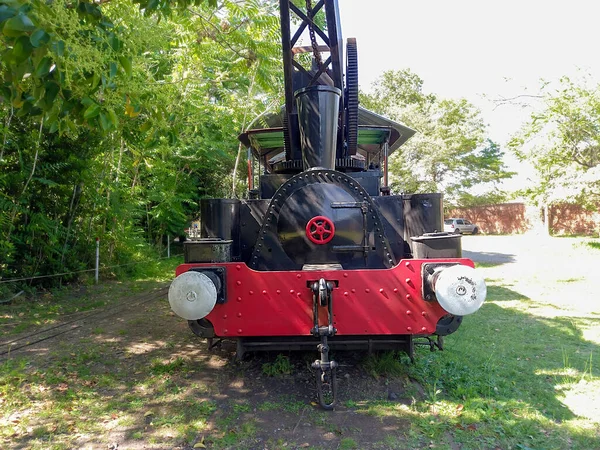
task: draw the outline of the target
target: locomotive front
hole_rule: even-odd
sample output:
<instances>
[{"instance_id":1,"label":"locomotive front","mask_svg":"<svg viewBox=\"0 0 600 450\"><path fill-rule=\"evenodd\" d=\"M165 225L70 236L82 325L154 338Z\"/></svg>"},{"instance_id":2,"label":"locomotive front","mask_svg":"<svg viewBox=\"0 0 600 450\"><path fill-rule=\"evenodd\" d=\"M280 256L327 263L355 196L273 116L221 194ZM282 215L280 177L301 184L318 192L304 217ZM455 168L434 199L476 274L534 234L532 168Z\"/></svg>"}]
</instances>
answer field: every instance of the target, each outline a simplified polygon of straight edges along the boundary
<instances>
[{"instance_id":1,"label":"locomotive front","mask_svg":"<svg viewBox=\"0 0 600 450\"><path fill-rule=\"evenodd\" d=\"M438 232L443 229L442 194L391 195L387 183L388 157L414 134L413 130L358 107L356 41L349 39L346 46L346 77L341 76L343 53L336 1L321 2L300 15L305 27L325 38L330 57L324 64L316 50L325 46L293 47L298 38L290 30L290 16L297 8L288 0L280 0L286 95L285 113L280 117L269 117L270 128L248 131L239 137L259 163L259 185L253 190L253 173L249 170L249 199L208 199L201 202L201 237L185 242L185 263L178 267L168 295L173 311L188 321L193 332L202 337L237 339L238 357L248 350L296 349L316 345L321 357L312 364L316 372L319 401L324 408L332 408L336 399L335 362L328 357L330 347L349 349L400 349L413 357L415 342L442 348L442 337L456 331L464 316L478 310L486 298L486 284L469 259L461 258L460 236ZM302 70L293 56L303 50L314 52L313 68ZM311 20L324 7L328 30L320 30Z\"/></svg>"}]
</instances>

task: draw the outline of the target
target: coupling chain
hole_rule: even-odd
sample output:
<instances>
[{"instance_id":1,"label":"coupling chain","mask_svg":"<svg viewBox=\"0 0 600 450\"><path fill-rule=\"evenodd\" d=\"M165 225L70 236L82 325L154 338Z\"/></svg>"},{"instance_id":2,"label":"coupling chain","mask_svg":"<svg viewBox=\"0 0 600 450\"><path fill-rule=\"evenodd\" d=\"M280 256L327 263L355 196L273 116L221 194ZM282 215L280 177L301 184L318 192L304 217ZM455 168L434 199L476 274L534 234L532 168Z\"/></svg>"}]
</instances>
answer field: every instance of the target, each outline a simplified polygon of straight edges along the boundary
<instances>
[{"instance_id":1,"label":"coupling chain","mask_svg":"<svg viewBox=\"0 0 600 450\"><path fill-rule=\"evenodd\" d=\"M314 18L312 6L312 0L306 0L307 16L309 20L308 22L309 34L313 51L313 57L314 57L318 67L317 68L320 72L322 65L322 59L321 55L319 51L314 29L315 24L314 23Z\"/></svg>"}]
</instances>

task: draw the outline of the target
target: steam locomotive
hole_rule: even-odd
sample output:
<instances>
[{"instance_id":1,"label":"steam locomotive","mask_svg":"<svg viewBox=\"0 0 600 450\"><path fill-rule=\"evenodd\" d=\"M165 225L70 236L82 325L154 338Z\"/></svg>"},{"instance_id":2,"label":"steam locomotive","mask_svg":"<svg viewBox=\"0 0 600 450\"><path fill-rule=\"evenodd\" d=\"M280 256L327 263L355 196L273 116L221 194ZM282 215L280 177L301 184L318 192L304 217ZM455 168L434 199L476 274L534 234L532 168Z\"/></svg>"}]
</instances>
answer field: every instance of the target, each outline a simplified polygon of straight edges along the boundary
<instances>
[{"instance_id":1,"label":"steam locomotive","mask_svg":"<svg viewBox=\"0 0 600 450\"><path fill-rule=\"evenodd\" d=\"M245 351L298 349L316 345L320 356L313 364L319 403L328 410L336 403L336 362L329 358L329 348L354 349L399 349L413 358L416 343L442 348L442 337L458 330L463 316L477 311L485 300L486 284L469 259L461 258L460 236L443 233L443 199L440 193L392 195L388 182L388 160L416 131L358 106L358 68L356 40L350 38L343 49L337 0L321 0L313 7L309 0L304 11L289 0L280 0L285 96L285 107L282 114L266 117L267 127L245 131L239 138L249 150L248 199L204 199L200 203L201 236L184 243L185 263L178 267L168 295L173 311L188 321L192 332L207 339L236 339L239 358ZM312 52L312 65L306 69L297 55ZM311 46L298 46L299 38L308 31ZM314 19L318 13L325 15L326 27L320 28ZM258 164L258 185L254 187L254 165ZM330 54L324 62L321 53Z\"/></svg>"}]
</instances>

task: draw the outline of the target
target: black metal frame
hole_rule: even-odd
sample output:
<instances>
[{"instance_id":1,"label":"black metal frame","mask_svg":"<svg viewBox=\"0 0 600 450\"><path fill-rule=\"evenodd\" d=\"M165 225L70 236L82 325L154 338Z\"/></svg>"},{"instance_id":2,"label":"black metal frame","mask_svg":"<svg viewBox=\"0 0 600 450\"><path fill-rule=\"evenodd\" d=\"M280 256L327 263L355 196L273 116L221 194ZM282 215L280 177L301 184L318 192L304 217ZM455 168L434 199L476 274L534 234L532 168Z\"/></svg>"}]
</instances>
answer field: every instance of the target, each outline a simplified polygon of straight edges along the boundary
<instances>
[{"instance_id":1,"label":"black metal frame","mask_svg":"<svg viewBox=\"0 0 600 450\"><path fill-rule=\"evenodd\" d=\"M286 161L301 159L301 155L297 112L294 97L293 75L295 71L303 73L308 76L310 80L309 85L315 84L325 71L331 78L335 87L343 91L343 44L340 25L338 0L319 0L307 15L289 0L280 0L280 14L282 41L285 97L284 137L286 156ZM308 27L312 28L317 35L322 39L329 52L330 56L313 75L294 59L294 47L303 32ZM340 116L338 142L338 148L342 148L344 136L345 116L343 95L340 100ZM327 28L327 33L315 24L310 18L315 16L323 7L325 12ZM296 17L300 22L293 36L291 32L292 14Z\"/></svg>"}]
</instances>

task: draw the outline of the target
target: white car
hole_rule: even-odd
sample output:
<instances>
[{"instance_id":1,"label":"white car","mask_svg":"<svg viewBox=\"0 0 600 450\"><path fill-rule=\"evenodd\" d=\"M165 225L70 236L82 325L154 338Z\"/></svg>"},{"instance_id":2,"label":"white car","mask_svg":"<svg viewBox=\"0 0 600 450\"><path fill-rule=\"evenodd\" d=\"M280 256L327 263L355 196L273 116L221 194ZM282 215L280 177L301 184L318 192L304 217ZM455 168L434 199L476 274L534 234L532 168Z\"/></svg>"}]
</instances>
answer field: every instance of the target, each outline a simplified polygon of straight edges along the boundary
<instances>
[{"instance_id":1,"label":"white car","mask_svg":"<svg viewBox=\"0 0 600 450\"><path fill-rule=\"evenodd\" d=\"M473 234L477 234L479 230L477 226L469 221L463 218L451 218L444 221L444 231L447 232L460 234L465 233Z\"/></svg>"}]
</instances>

